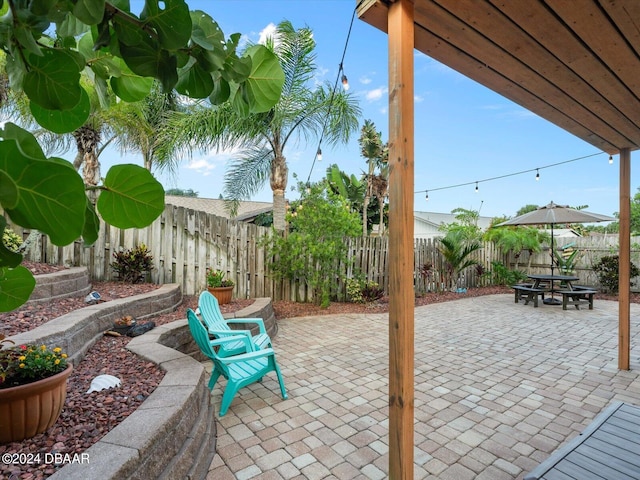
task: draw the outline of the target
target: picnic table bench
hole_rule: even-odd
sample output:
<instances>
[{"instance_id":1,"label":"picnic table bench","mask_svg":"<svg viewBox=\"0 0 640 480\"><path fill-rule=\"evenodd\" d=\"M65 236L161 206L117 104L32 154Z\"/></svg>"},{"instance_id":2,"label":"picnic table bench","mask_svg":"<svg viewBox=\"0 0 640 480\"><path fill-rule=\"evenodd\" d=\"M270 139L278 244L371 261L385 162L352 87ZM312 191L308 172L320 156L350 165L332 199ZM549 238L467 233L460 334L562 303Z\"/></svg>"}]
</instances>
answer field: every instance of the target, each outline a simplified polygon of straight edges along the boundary
<instances>
[{"instance_id":1,"label":"picnic table bench","mask_svg":"<svg viewBox=\"0 0 640 480\"><path fill-rule=\"evenodd\" d=\"M640 407L622 402L614 402L597 416L585 429L582 433L560 448L523 478L526 480L550 480L554 479L571 480L619 480L640 479Z\"/></svg>"},{"instance_id":2,"label":"picnic table bench","mask_svg":"<svg viewBox=\"0 0 640 480\"><path fill-rule=\"evenodd\" d=\"M562 306L563 310L567 310L568 305L574 305L577 310L580 305L588 305L589 310L593 310L593 297L598 291L590 287L578 286L573 286L571 290L567 289L559 290L556 292L562 294L563 299L562 302Z\"/></svg>"},{"instance_id":3,"label":"picnic table bench","mask_svg":"<svg viewBox=\"0 0 640 480\"><path fill-rule=\"evenodd\" d=\"M545 288L535 287L531 284L516 284L510 287L514 289L515 297L515 303L519 303L520 300L525 300L525 305L528 305L530 301L533 301L534 307L538 307L538 298L540 295L544 301L544 294L549 290Z\"/></svg>"}]
</instances>

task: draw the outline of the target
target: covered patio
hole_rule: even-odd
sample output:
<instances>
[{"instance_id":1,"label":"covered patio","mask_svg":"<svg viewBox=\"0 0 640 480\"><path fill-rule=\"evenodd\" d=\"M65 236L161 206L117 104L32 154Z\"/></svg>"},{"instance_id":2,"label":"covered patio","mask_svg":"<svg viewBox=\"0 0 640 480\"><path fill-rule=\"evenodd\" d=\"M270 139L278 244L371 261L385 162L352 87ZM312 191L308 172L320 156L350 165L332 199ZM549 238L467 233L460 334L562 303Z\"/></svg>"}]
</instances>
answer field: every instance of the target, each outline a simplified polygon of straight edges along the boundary
<instances>
[{"instance_id":1,"label":"covered patio","mask_svg":"<svg viewBox=\"0 0 640 480\"><path fill-rule=\"evenodd\" d=\"M616 356L618 303L601 299L592 311L565 310L550 307L535 309L515 304L511 294L470 298L415 308L415 419L414 478L440 480L519 480L561 445L581 432L601 410L615 400L640 404L639 331L640 305L632 304L632 362L630 371L618 370ZM388 339L386 333L388 316L384 314L296 318L279 321L279 332L273 341L290 396L285 402L279 396L275 375L242 390L225 416L218 419L217 453L207 477L221 480L243 478L284 479L288 478L389 479ZM211 399L218 406L222 392L218 384Z\"/></svg>"},{"instance_id":2,"label":"covered patio","mask_svg":"<svg viewBox=\"0 0 640 480\"><path fill-rule=\"evenodd\" d=\"M359 18L389 35L389 254L390 266L389 365L390 443L389 476L395 480L412 478L414 435L414 320L412 290L414 179L414 50L418 50L491 89L611 155L619 155L620 172L619 245L620 271L617 356L619 369L630 369L630 175L631 151L640 148L640 84L637 73L640 62L640 33L637 27L640 5L636 0L544 0L520 1L475 0L359 0L356 7Z\"/></svg>"}]
</instances>

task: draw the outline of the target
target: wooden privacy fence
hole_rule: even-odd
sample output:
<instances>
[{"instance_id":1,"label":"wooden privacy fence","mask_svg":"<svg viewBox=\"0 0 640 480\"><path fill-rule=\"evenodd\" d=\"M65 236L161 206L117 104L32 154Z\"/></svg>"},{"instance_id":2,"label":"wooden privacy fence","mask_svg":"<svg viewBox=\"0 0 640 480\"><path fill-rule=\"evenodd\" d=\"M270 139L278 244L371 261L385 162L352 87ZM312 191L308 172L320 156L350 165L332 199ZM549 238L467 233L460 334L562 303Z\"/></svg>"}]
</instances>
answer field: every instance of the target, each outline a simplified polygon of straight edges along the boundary
<instances>
[{"instance_id":1,"label":"wooden privacy fence","mask_svg":"<svg viewBox=\"0 0 640 480\"><path fill-rule=\"evenodd\" d=\"M194 295L206 288L205 271L208 266L222 270L235 282L234 298L270 297L276 300L313 300L313 295L308 286L301 281L279 282L269 276L270 259L260 241L266 235L271 235L271 229L228 219L182 207L167 205L163 213L148 228L122 230L101 222L98 240L90 247L84 247L80 240L62 248L51 244L46 236L39 234L26 256L26 260L68 266L86 266L93 281L109 281L115 278L110 266L114 252L131 249L143 244L148 247L155 267L147 279L154 283L178 283L185 295ZM388 292L388 237L366 237L349 240L349 254L353 261L351 265L336 265L335 295L340 299L346 298L346 287L340 279L345 274L348 279L358 275L381 286ZM438 241L433 239L415 239L414 269L415 289L417 294L432 291L440 291L447 288L446 267L444 259L438 250ZM577 270L581 284L598 285L590 266L602 256L617 252L617 236L576 238L558 242L559 247L573 241L582 252ZM488 242L473 254L485 271L490 271L495 260L515 268L514 255L505 255ZM518 260L518 268L529 273L549 273L550 258L547 250L530 257L524 252ZM487 280L473 267L465 270L455 286L461 288L469 288L485 284ZM7 219L9 227L25 239L30 231L13 224ZM640 250L634 250L632 257L638 263ZM639 237L631 240L634 247L640 243Z\"/></svg>"},{"instance_id":2,"label":"wooden privacy fence","mask_svg":"<svg viewBox=\"0 0 640 480\"><path fill-rule=\"evenodd\" d=\"M599 280L592 267L604 256L611 255L619 255L618 234L609 234L596 236L582 237L556 238L554 247L558 250L568 246L579 251L576 265L575 273L580 279L577 283L584 285L599 286ZM530 256L528 252L523 252L517 262L513 254L507 255L507 265L512 269L517 268L531 274L539 274L550 273L551 267L551 253L548 247ZM640 266L640 237L631 237L631 244L632 248L631 257L632 261L635 265ZM639 290L640 282L636 281L633 290ZM556 266L554 272L559 273ZM640 280L636 278L631 280Z\"/></svg>"}]
</instances>

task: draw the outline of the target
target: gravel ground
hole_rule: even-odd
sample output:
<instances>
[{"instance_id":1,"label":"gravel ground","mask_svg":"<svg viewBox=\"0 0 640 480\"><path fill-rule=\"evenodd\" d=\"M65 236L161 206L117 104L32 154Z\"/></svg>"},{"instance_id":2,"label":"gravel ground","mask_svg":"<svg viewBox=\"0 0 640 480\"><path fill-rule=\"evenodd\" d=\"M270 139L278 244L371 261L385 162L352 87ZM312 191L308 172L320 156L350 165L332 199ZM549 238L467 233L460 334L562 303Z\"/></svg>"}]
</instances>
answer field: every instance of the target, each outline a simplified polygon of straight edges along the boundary
<instances>
[{"instance_id":1,"label":"gravel ground","mask_svg":"<svg viewBox=\"0 0 640 480\"><path fill-rule=\"evenodd\" d=\"M23 441L0 446L0 453L57 453L68 454L81 453L128 416L150 395L163 378L163 372L154 364L141 360L125 348L130 338L105 336L91 348L82 362L76 366L69 380L67 399L60 418L53 427L44 433ZM83 298L70 298L21 308L13 312L0 314L0 332L10 335L32 328L71 311L86 306ZM304 316L349 313L381 313L389 311L388 297L369 304L340 303L336 302L324 309L312 304L280 301L273 304L277 319ZM26 479L42 479L54 473L60 466L50 464L20 465L7 465L0 463L0 477L11 480ZM91 285L107 301L150 291L159 286L151 284L139 284L133 285L116 282L96 282ZM451 292L427 294L416 298L417 306L475 296L499 293L512 293L511 289L504 287L482 287L468 290L465 295ZM122 384L119 388L86 394L92 379L103 372L120 377ZM157 325L184 318L186 308L196 309L197 296L184 296L182 305L175 312L151 318ZM250 305L252 300L235 300L231 304L220 306L224 313L235 311ZM64 268L38 264L25 264L35 274L50 273ZM632 302L640 303L640 295L633 294ZM617 297L598 294L600 298L613 299Z\"/></svg>"},{"instance_id":2,"label":"gravel ground","mask_svg":"<svg viewBox=\"0 0 640 480\"><path fill-rule=\"evenodd\" d=\"M75 366L68 382L67 398L60 418L48 431L29 439L0 446L0 453L37 454L48 454L53 453L70 454L81 453L97 441L134 411L153 391L165 375L155 364L144 361L124 348L131 338L105 336L90 349L82 362ZM86 306L83 297L58 300L24 307L12 312L0 314L0 332L10 335L33 328L49 320ZM23 479L41 479L53 474L63 465L41 464L28 465L20 464L7 465L3 461L0 465L0 478L12 480ZM106 301L146 292L158 288L158 285L146 284L129 285L118 282L94 282L91 287ZM94 377L107 373L122 379L119 388L86 394ZM197 300L196 296L185 296L181 307L174 312L150 319L157 325L184 318L185 308L196 308ZM252 300L244 300L221 306L223 312L238 310L252 303ZM47 266L29 266L34 274L49 273L58 270Z\"/></svg>"}]
</instances>

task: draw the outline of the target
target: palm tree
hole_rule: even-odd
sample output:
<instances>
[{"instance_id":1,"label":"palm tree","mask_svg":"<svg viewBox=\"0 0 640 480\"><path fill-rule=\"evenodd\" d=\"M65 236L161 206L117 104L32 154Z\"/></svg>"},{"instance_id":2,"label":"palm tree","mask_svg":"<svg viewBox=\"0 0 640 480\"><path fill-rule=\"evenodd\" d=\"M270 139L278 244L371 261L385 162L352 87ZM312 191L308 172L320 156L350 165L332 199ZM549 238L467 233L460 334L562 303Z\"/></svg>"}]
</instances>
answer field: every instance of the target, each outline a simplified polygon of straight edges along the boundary
<instances>
[{"instance_id":1,"label":"palm tree","mask_svg":"<svg viewBox=\"0 0 640 480\"><path fill-rule=\"evenodd\" d=\"M387 188L388 168L386 165L388 158L388 146L382 143L381 137L381 133L376 130L374 123L370 120L365 120L361 130L359 141L361 149L361 155L367 160L368 170L365 175L366 183L366 190L363 205L363 237L368 234L367 212L370 200L374 196L378 199L380 212L380 228L379 233L382 234L383 228L384 199L387 194ZM375 172L376 168L380 168L380 174L376 176Z\"/></svg>"},{"instance_id":2,"label":"palm tree","mask_svg":"<svg viewBox=\"0 0 640 480\"><path fill-rule=\"evenodd\" d=\"M479 241L469 241L465 239L460 231L450 231L446 236L440 239L440 245L439 250L445 260L445 266L448 283L451 289L455 288L456 284L461 272L468 267L478 264L477 260L469 258L469 255L483 247Z\"/></svg>"},{"instance_id":3,"label":"palm tree","mask_svg":"<svg viewBox=\"0 0 640 480\"><path fill-rule=\"evenodd\" d=\"M238 152L228 166L225 178L224 197L232 202L232 214L238 201L248 198L262 187L268 179L273 193L274 227L280 230L285 228L285 195L288 179L288 169L284 148L302 138L307 142L319 139L333 145L348 141L351 134L357 127L360 110L353 96L344 92L338 92L329 85L320 86L313 90L309 90L316 69L314 52L315 44L310 28L295 29L289 21L283 21L277 26L274 36L267 41L266 45L278 58L285 75L284 84L279 102L269 112L242 116L227 103L216 107L201 103L193 106L189 112L170 115L168 127L162 138L160 156L169 161L179 161L177 154L190 155L194 148L201 150L235 148Z\"/></svg>"},{"instance_id":4,"label":"palm tree","mask_svg":"<svg viewBox=\"0 0 640 480\"><path fill-rule=\"evenodd\" d=\"M121 102L115 102L115 98L110 90L106 94L112 96L101 103L99 99L95 86L88 77L84 75L82 83L83 88L88 92L91 106L90 114L84 124L70 133L59 134L41 127L30 112L28 100L22 91L11 90L1 108L5 115L32 132L37 138L47 154L70 151L75 147L76 152L73 165L76 170L82 169L82 174L85 185L96 186L100 180L100 168L99 157L109 144L114 141L118 134L138 126L138 122L122 123L126 118L123 113L125 109L139 109L138 105ZM108 103L107 108L102 105Z\"/></svg>"},{"instance_id":5,"label":"palm tree","mask_svg":"<svg viewBox=\"0 0 640 480\"><path fill-rule=\"evenodd\" d=\"M132 151L142 154L144 168L150 171L155 166L162 170L166 169L171 172L176 164L172 162L165 162L157 154L161 133L165 127L165 123L170 112L184 111L185 107L180 102L177 94L174 90L163 94L160 82L155 82L148 96L140 102L126 104L119 119L118 127L116 141L122 151Z\"/></svg>"},{"instance_id":6,"label":"palm tree","mask_svg":"<svg viewBox=\"0 0 640 480\"><path fill-rule=\"evenodd\" d=\"M518 264L521 253L525 250L529 252L529 262L531 262L532 254L542 251L542 242L546 241L550 238L549 234L534 227L513 227L507 226L497 227L493 226L502 221L502 219L494 219L493 224L484 234L484 240L492 242L505 253L513 251L515 259L515 270L518 270Z\"/></svg>"}]
</instances>

